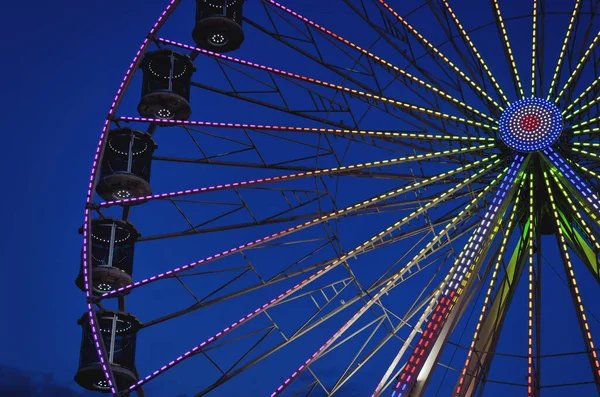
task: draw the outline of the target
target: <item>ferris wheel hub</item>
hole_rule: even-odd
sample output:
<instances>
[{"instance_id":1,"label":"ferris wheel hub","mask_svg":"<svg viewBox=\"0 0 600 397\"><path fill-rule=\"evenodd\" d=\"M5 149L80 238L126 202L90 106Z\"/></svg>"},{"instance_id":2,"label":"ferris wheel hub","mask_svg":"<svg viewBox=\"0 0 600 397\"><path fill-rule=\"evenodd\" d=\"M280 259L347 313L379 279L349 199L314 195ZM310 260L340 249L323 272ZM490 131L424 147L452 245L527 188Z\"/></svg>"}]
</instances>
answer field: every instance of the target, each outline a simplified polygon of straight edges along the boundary
<instances>
[{"instance_id":1,"label":"ferris wheel hub","mask_svg":"<svg viewBox=\"0 0 600 397\"><path fill-rule=\"evenodd\" d=\"M540 98L526 98L515 102L505 109L500 119L499 126L500 137L504 143L512 149L519 152L532 152L541 150L546 148L553 144L562 132L563 122L561 111L551 102Z\"/></svg>"}]
</instances>

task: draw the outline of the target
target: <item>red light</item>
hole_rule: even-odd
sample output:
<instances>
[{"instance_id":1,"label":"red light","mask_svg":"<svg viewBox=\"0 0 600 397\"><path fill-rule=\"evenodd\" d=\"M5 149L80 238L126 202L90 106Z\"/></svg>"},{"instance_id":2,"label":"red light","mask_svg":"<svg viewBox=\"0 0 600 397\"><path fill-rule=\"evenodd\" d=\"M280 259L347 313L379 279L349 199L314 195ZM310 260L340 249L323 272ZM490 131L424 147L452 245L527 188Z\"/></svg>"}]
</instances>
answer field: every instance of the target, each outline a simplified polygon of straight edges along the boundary
<instances>
[{"instance_id":1,"label":"red light","mask_svg":"<svg viewBox=\"0 0 600 397\"><path fill-rule=\"evenodd\" d=\"M531 114L525 114L520 120L520 126L524 131L529 132L533 131L540 127L541 123L541 119L539 115L529 113Z\"/></svg>"}]
</instances>

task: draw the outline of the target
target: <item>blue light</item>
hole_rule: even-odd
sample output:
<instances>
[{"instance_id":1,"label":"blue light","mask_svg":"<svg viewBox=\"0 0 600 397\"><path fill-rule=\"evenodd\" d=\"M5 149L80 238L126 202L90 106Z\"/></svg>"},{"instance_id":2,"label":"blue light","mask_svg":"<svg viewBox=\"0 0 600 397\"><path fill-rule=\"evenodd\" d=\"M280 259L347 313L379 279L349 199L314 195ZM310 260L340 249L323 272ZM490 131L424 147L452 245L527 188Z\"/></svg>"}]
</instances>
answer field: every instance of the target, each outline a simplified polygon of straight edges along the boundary
<instances>
[{"instance_id":1,"label":"blue light","mask_svg":"<svg viewBox=\"0 0 600 397\"><path fill-rule=\"evenodd\" d=\"M516 151L525 153L532 152L544 149L552 145L556 140L562 131L563 125L563 120L560 110L552 103L540 98L527 98L515 102L502 113L499 123L499 129L500 137L505 144Z\"/></svg>"}]
</instances>

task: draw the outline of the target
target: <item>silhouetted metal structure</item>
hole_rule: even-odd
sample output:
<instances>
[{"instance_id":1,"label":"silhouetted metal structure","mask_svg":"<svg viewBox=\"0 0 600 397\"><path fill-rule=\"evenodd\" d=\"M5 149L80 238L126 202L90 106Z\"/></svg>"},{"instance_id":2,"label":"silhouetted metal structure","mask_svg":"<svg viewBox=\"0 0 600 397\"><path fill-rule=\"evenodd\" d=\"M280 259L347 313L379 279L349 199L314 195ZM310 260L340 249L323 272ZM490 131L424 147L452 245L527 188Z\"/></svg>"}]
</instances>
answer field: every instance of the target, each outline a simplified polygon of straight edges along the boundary
<instances>
[{"instance_id":1,"label":"silhouetted metal structure","mask_svg":"<svg viewBox=\"0 0 600 397\"><path fill-rule=\"evenodd\" d=\"M187 120L192 112L189 102L190 96L190 84L192 75L195 71L195 67L192 61L187 55L169 50L160 50L147 53L142 61L141 68L143 72L142 92L138 110L139 114L143 117L170 120Z\"/></svg>"},{"instance_id":2,"label":"silhouetted metal structure","mask_svg":"<svg viewBox=\"0 0 600 397\"><path fill-rule=\"evenodd\" d=\"M95 294L100 294L112 291L118 288L132 283L132 278L134 259L134 245L141 234L129 222L121 220L107 218L109 219L96 219L91 222L91 265L92 289ZM76 284L83 290L84 286L83 274L81 271L76 280Z\"/></svg>"},{"instance_id":3,"label":"silhouetted metal structure","mask_svg":"<svg viewBox=\"0 0 600 397\"><path fill-rule=\"evenodd\" d=\"M122 128L110 131L102 163L99 180L95 190L104 200L120 200L151 195L150 179L152 156L157 146L151 136L147 133L127 128ZM133 201L128 204L134 204L142 201Z\"/></svg>"},{"instance_id":4,"label":"silhouetted metal structure","mask_svg":"<svg viewBox=\"0 0 600 397\"><path fill-rule=\"evenodd\" d=\"M119 390L126 389L137 381L135 365L136 336L141 324L134 316L128 313L107 310L96 313L101 340L108 354L108 365L112 371ZM84 388L101 392L110 393L110 388L105 377L105 373L99 360L95 343L95 336L89 324L89 317L86 312L78 321L83 330L78 371L75 376L75 381Z\"/></svg>"}]
</instances>

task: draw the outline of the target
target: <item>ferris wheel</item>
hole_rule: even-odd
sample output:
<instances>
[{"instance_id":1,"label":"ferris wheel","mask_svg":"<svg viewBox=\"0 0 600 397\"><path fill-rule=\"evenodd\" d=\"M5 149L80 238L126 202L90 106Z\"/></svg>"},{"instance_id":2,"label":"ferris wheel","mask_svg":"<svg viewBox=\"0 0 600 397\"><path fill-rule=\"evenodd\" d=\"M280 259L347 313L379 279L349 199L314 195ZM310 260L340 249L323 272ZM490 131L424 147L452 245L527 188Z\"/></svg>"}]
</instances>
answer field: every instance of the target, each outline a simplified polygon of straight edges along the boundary
<instances>
[{"instance_id":1,"label":"ferris wheel","mask_svg":"<svg viewBox=\"0 0 600 397\"><path fill-rule=\"evenodd\" d=\"M312 1L172 0L155 22L133 58L113 100L95 152L86 196L81 267L76 283L86 296L79 364L74 380L84 388L118 396L229 396L399 396L552 395L600 395L600 364L593 336L600 334L600 322L595 318L593 293L600 282L600 154L600 98L599 1L349 0ZM577 356L584 366L570 368L579 378L568 381L545 372L547 358ZM572 313L564 318L554 314L564 309ZM558 354L546 346L565 346Z\"/></svg>"}]
</instances>

